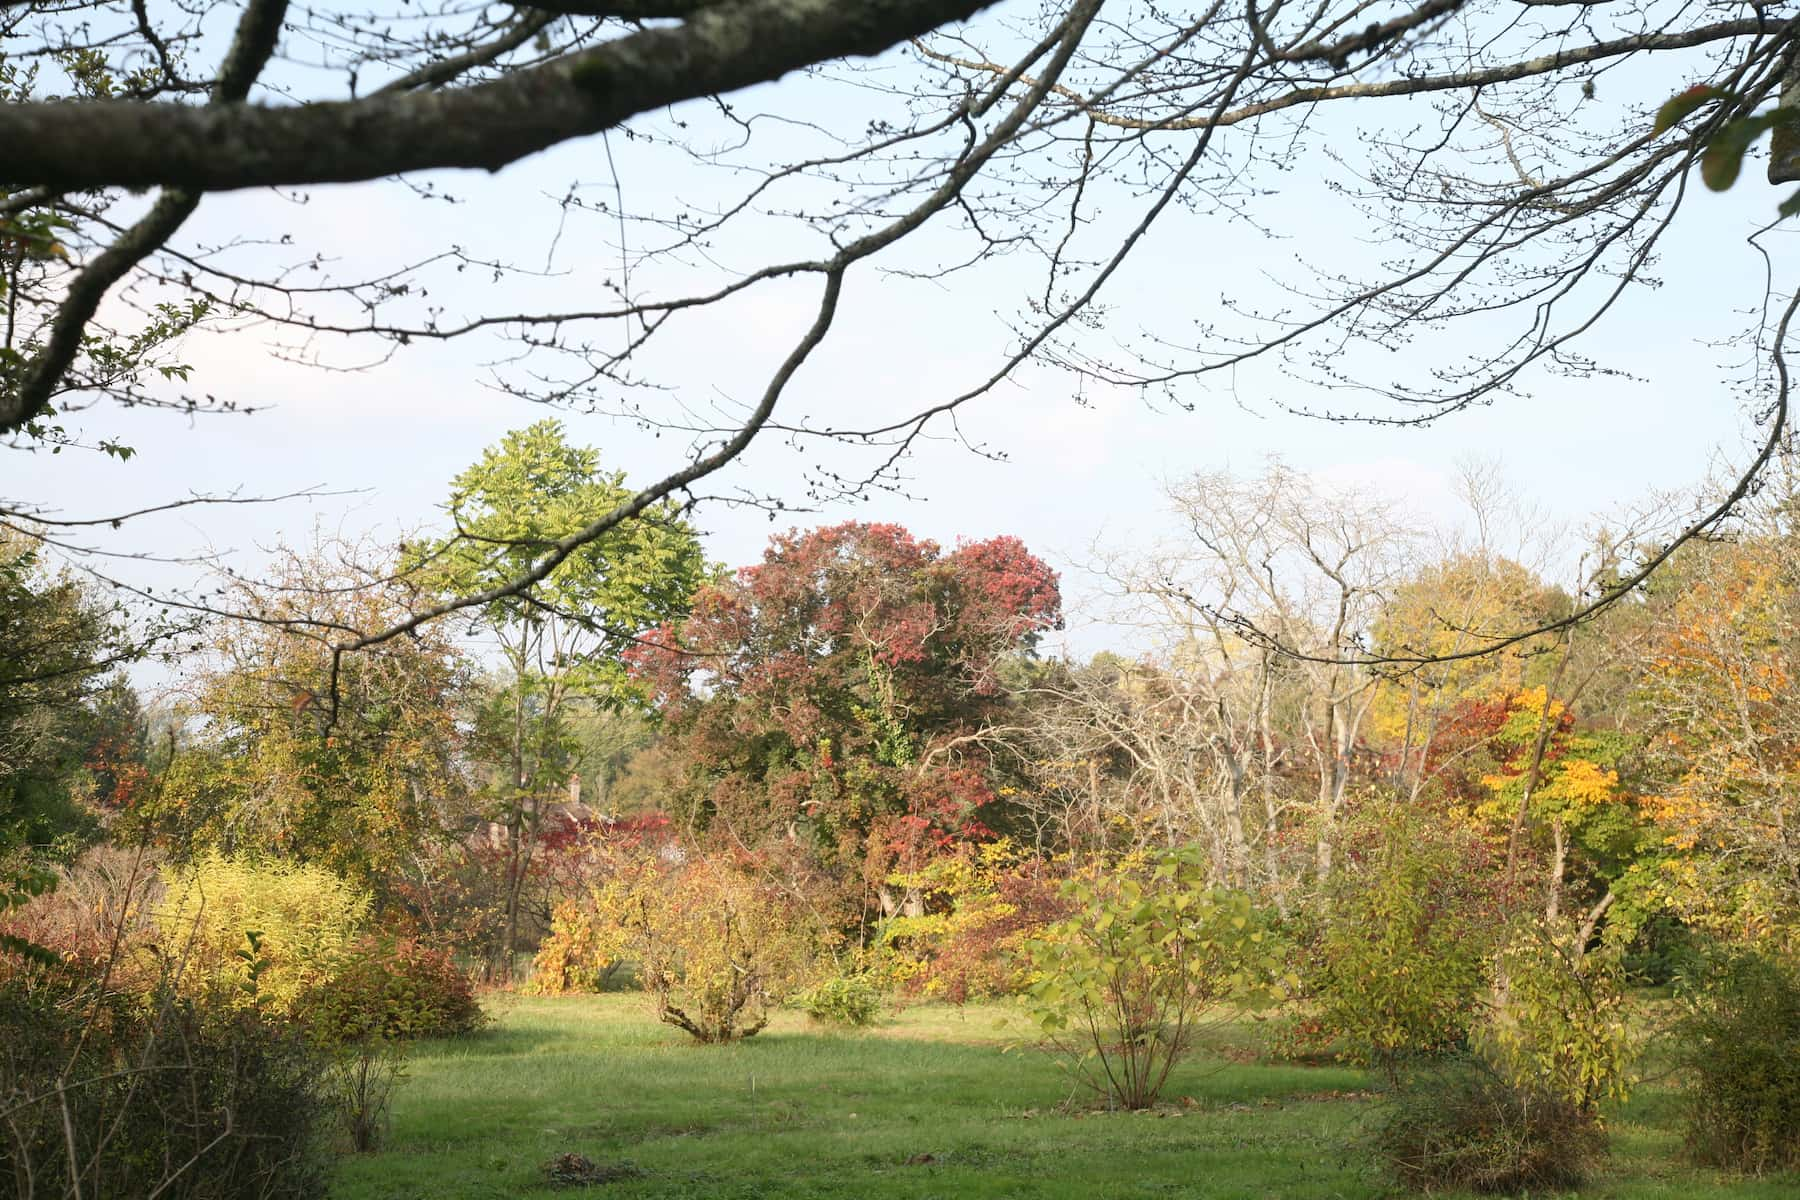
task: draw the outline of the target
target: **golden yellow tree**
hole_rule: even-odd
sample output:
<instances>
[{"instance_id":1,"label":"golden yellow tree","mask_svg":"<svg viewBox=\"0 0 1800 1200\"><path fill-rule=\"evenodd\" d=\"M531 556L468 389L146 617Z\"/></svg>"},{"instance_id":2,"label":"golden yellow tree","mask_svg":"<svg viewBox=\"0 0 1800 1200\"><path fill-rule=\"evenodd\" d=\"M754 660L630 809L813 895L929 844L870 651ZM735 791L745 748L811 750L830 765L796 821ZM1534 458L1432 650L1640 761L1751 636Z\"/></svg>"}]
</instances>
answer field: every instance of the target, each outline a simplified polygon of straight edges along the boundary
<instances>
[{"instance_id":1,"label":"golden yellow tree","mask_svg":"<svg viewBox=\"0 0 1800 1200\"><path fill-rule=\"evenodd\" d=\"M1793 692L1800 665L1800 543L1780 526L1730 543L1713 544L1689 554L1667 589L1668 599L1644 662L1642 697L1650 733L1648 755L1653 787L1648 804L1670 850L1655 881L1669 903L1689 919L1710 923L1724 932L1754 938L1793 928L1800 899L1800 697Z\"/></svg>"}]
</instances>

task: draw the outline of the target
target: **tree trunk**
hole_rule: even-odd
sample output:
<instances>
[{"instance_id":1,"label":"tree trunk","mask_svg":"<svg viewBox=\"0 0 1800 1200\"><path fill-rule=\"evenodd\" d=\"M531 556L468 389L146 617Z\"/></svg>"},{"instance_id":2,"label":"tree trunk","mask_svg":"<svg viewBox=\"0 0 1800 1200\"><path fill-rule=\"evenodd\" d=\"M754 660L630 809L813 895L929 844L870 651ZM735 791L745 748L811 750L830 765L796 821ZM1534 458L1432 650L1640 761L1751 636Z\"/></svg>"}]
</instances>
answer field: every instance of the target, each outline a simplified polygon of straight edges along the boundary
<instances>
[{"instance_id":1,"label":"tree trunk","mask_svg":"<svg viewBox=\"0 0 1800 1200\"><path fill-rule=\"evenodd\" d=\"M1800 181L1800 51L1790 50L1776 110L1786 118L1776 122L1772 130L1767 178L1771 185Z\"/></svg>"},{"instance_id":2,"label":"tree trunk","mask_svg":"<svg viewBox=\"0 0 1800 1200\"><path fill-rule=\"evenodd\" d=\"M1547 921L1554 923L1560 918L1561 899L1566 867L1566 844L1564 824L1560 816L1552 819L1553 847L1553 857L1550 880L1548 886L1545 912Z\"/></svg>"},{"instance_id":3,"label":"tree trunk","mask_svg":"<svg viewBox=\"0 0 1800 1200\"><path fill-rule=\"evenodd\" d=\"M1274 791L1275 769L1278 759L1273 734L1271 709L1272 699L1268 657L1265 653L1262 665L1262 682L1258 725L1262 756L1262 762L1259 782L1265 821L1262 842L1263 853L1270 891L1278 913L1284 917L1290 914L1280 852L1279 807Z\"/></svg>"}]
</instances>

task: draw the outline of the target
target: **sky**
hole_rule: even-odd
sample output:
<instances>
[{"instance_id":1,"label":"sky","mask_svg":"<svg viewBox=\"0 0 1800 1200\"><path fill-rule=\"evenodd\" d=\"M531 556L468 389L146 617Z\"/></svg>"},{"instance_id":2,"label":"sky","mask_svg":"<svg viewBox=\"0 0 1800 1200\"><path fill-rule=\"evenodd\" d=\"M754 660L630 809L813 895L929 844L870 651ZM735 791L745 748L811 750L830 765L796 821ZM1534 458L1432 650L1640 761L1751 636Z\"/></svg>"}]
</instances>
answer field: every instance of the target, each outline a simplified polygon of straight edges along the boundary
<instances>
[{"instance_id":1,"label":"sky","mask_svg":"<svg viewBox=\"0 0 1800 1200\"><path fill-rule=\"evenodd\" d=\"M1256 471L1271 454L1333 483L1390 492L1424 521L1456 522L1456 464L1471 458L1497 462L1512 485L1555 520L1575 525L1663 492L1690 493L1724 462L1744 460L1753 430L1714 341L1744 327L1765 266L1742 239L1771 216L1780 196L1758 182L1753 164L1734 193L1696 196L1655 268L1661 286L1636 290L1585 339L1584 350L1630 375L1532 379L1532 390L1418 429L1331 423L1287 411L1339 402L1275 372L1254 369L1182 394L1191 411L1123 392L1085 391L1060 371L1032 367L960 416L961 433L1006 455L998 462L944 439L924 442L904 464L903 490L771 518L764 509L707 501L695 512L711 557L730 566L755 561L772 530L851 519L895 521L943 543L1013 533L1064 573L1072 652L1089 653L1136 636L1103 623L1082 566L1100 549L1143 546L1169 534L1163 488L1196 470ZM496 343L411 344L380 365L346 372L285 361L278 331L254 327L192 339L181 349L198 390L259 409L249 416L96 409L69 423L134 447L129 461L78 453L0 457L0 492L72 518L106 514L198 493L266 496L314 488L331 494L267 505L187 509L91 536L95 547L178 557L209 552L253 575L264 547L306 541L314 528L387 540L440 519L450 479L506 431L550 415L639 483L674 469L689 443L677 433L658 437L609 414L549 409L494 389ZM556 266L548 277L500 284L473 271L441 283L433 302L472 312L522 298L551 307L588 304L619 261L617 225L594 217L559 228L553 199L575 180L619 179L620 198L666 200L709 187L709 173L589 138L496 173L432 177L459 202L426 201L388 182L295 194L237 193L206 201L189 240L292 239L337 260L324 272L360 270L453 245ZM835 421L904 411L961 390L988 372L1010 342L1006 321L1031 280L1018 263L938 284L856 271L831 340L800 372L782 410ZM1310 262L1365 261L1395 249L1353 208L1298 170L1268 180L1249 223L1181 216L1157 227L1110 290L1106 340L1220 317L1223 295L1256 294ZM645 366L669 395L690 406L746 404L811 315L812 287L796 283L681 324ZM709 490L802 498L808 468L852 469L861 459L829 443L791 447L767 436ZM160 589L192 580L193 567L121 560L106 569ZM754 231L709 252L729 264L772 253ZM336 364L366 362L382 348L325 341L314 347ZM1112 197L1114 220L1139 211L1136 196ZM288 251L245 250L269 263Z\"/></svg>"}]
</instances>

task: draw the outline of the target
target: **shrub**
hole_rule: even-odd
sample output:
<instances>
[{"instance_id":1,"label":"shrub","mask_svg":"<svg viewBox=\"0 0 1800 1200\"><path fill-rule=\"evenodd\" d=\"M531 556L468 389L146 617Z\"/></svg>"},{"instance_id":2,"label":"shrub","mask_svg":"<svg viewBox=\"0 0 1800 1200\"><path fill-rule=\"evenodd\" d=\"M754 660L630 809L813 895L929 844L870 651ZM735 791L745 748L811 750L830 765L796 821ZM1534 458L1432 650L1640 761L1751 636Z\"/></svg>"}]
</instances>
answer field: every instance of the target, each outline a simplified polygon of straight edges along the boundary
<instances>
[{"instance_id":1,"label":"shrub","mask_svg":"<svg viewBox=\"0 0 1800 1200\"><path fill-rule=\"evenodd\" d=\"M299 996L292 1010L322 1041L349 1042L372 1038L388 1040L462 1035L478 1029L485 1020L469 979L459 970L447 952L428 947L415 940L367 934L331 963L328 976Z\"/></svg>"},{"instance_id":2,"label":"shrub","mask_svg":"<svg viewBox=\"0 0 1800 1200\"><path fill-rule=\"evenodd\" d=\"M1482 1033L1493 1057L1508 1077L1521 1085L1562 1098L1589 1117L1596 1116L1601 1100L1625 1098L1633 1040L1624 1011L1623 973L1616 955L1604 952L1583 953L1573 930L1539 926L1523 930L1500 954L1500 968L1506 982L1504 1002Z\"/></svg>"},{"instance_id":3,"label":"shrub","mask_svg":"<svg viewBox=\"0 0 1800 1200\"><path fill-rule=\"evenodd\" d=\"M829 978L800 993L795 1000L796 1005L814 1020L822 1023L859 1028L872 1025L881 1014L886 998L877 978L867 971L858 971Z\"/></svg>"},{"instance_id":4,"label":"shrub","mask_svg":"<svg viewBox=\"0 0 1800 1200\"><path fill-rule=\"evenodd\" d=\"M1605 1149L1604 1132L1593 1118L1561 1095L1513 1082L1481 1060L1463 1057L1417 1071L1390 1097L1373 1133L1374 1150L1399 1184L1417 1191L1466 1190L1483 1193L1535 1192L1577 1187Z\"/></svg>"},{"instance_id":5,"label":"shrub","mask_svg":"<svg viewBox=\"0 0 1800 1200\"><path fill-rule=\"evenodd\" d=\"M0 935L8 935L47 950L67 962L97 973L110 962L113 978L136 977L148 988L155 969L143 951L154 938L148 915L161 888L153 856L102 844L86 850L76 861L45 880L42 890L0 915Z\"/></svg>"},{"instance_id":6,"label":"shrub","mask_svg":"<svg viewBox=\"0 0 1800 1200\"><path fill-rule=\"evenodd\" d=\"M1175 1064L1187 1053L1202 1021L1224 1002L1256 1007L1274 999L1284 954L1266 919L1244 894L1207 888L1203 854L1192 851L1169 852L1143 868L1076 876L1063 889L1074 913L1025 945L1033 978L1026 991L1027 1006L1045 1036L1077 1078L1115 1105L1134 1110L1153 1105Z\"/></svg>"},{"instance_id":7,"label":"shrub","mask_svg":"<svg viewBox=\"0 0 1800 1200\"><path fill-rule=\"evenodd\" d=\"M63 968L15 970L0 982L0 1112L0 1178L11 1178L23 1195L129 1197L154 1195L179 1200L308 1200L325 1194L326 1166L320 1143L322 1059L302 1038L261 1021L251 1012L212 1009L164 993L146 1006L142 998L108 990Z\"/></svg>"},{"instance_id":8,"label":"shrub","mask_svg":"<svg viewBox=\"0 0 1800 1200\"><path fill-rule=\"evenodd\" d=\"M1683 990L1685 1013L1678 1030L1688 1082L1685 1099L1688 1148L1703 1163L1752 1172L1800 1168L1800 971L1794 964L1758 954L1746 953L1724 959Z\"/></svg>"},{"instance_id":9,"label":"shrub","mask_svg":"<svg viewBox=\"0 0 1800 1200\"><path fill-rule=\"evenodd\" d=\"M556 995L571 992L599 992L618 969L631 935L619 918L637 869L623 860L614 860L615 873L605 881L589 885L584 896L562 900L554 908L550 933L541 943L526 990L535 994Z\"/></svg>"},{"instance_id":10,"label":"shrub","mask_svg":"<svg viewBox=\"0 0 1800 1200\"><path fill-rule=\"evenodd\" d=\"M599 992L618 969L625 931L609 922L602 922L595 911L577 900L565 899L555 904L549 933L542 941L534 958L531 976L522 989L528 994L558 995L576 992Z\"/></svg>"},{"instance_id":11,"label":"shrub","mask_svg":"<svg viewBox=\"0 0 1800 1200\"><path fill-rule=\"evenodd\" d=\"M881 925L879 940L887 973L905 992L960 1004L969 999L1017 995L1026 984L1020 950L1026 942L1069 911L1046 861L1024 855L1007 839L971 847L966 845L918 870L894 875L887 880L892 887L921 898L925 910L917 915L892 917Z\"/></svg>"},{"instance_id":12,"label":"shrub","mask_svg":"<svg viewBox=\"0 0 1800 1200\"><path fill-rule=\"evenodd\" d=\"M324 1093L336 1116L344 1142L353 1153L364 1153L377 1150L389 1130L392 1093L405 1076L405 1058L399 1047L378 1038L371 1037L337 1047L324 1078Z\"/></svg>"},{"instance_id":13,"label":"shrub","mask_svg":"<svg viewBox=\"0 0 1800 1200\"><path fill-rule=\"evenodd\" d=\"M184 869L166 872L166 895L155 916L161 950L177 966L185 993L226 998L237 1007L248 1007L252 1000L243 987L247 965L240 953L249 932L257 932L257 954L265 964L257 981L257 1001L270 1014L290 1015L303 994L328 979L336 963L355 942L370 910L368 895L326 869L301 865L241 862L212 855Z\"/></svg>"},{"instance_id":14,"label":"shrub","mask_svg":"<svg viewBox=\"0 0 1800 1200\"><path fill-rule=\"evenodd\" d=\"M675 869L653 861L641 864L618 892L619 911L609 915L624 927L658 1018L709 1044L751 1037L766 1026L771 1009L799 990L818 969L824 936L811 914L787 892L758 877L748 865L720 857L702 857Z\"/></svg>"},{"instance_id":15,"label":"shrub","mask_svg":"<svg viewBox=\"0 0 1800 1200\"><path fill-rule=\"evenodd\" d=\"M1320 1036L1336 1039L1340 1054L1352 1063L1381 1066L1393 1080L1405 1060L1464 1048L1486 984L1484 965L1493 941L1494 915L1454 891L1454 881L1462 876L1454 848L1420 839L1406 824L1391 822L1382 832L1380 844L1358 870L1348 871L1335 893L1314 947L1307 989L1316 1003L1314 1018Z\"/></svg>"}]
</instances>

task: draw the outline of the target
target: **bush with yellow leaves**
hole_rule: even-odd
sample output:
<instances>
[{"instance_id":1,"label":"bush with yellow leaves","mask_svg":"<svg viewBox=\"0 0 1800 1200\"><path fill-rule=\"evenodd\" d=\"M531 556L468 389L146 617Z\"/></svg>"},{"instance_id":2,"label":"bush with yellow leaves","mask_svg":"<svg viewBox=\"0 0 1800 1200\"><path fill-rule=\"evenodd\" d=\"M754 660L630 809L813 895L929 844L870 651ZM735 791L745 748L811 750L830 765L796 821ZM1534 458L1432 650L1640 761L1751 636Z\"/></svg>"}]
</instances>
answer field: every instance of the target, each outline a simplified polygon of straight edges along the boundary
<instances>
[{"instance_id":1,"label":"bush with yellow leaves","mask_svg":"<svg viewBox=\"0 0 1800 1200\"><path fill-rule=\"evenodd\" d=\"M632 892L653 862L650 856L613 855L603 878L588 884L581 894L559 900L553 908L551 927L534 958L533 974L523 990L533 994L548 995L601 991L616 972L629 951L631 936L623 921Z\"/></svg>"},{"instance_id":2,"label":"bush with yellow leaves","mask_svg":"<svg viewBox=\"0 0 1800 1200\"><path fill-rule=\"evenodd\" d=\"M898 915L883 923L877 939L884 972L900 990L917 996L954 1002L1019 994L1029 982L1028 971L1018 953L1026 941L1069 912L1069 903L1060 892L1062 866L1025 853L1007 838L979 845L965 845L915 871L897 874L887 881L893 890L918 898L918 915Z\"/></svg>"},{"instance_id":3,"label":"bush with yellow leaves","mask_svg":"<svg viewBox=\"0 0 1800 1200\"><path fill-rule=\"evenodd\" d=\"M303 995L326 982L360 936L370 914L369 895L325 868L294 864L241 861L210 854L187 866L164 869L165 896L154 914L157 944L185 992L213 996L237 1008L255 1007L272 1015L290 1015Z\"/></svg>"},{"instance_id":4,"label":"bush with yellow leaves","mask_svg":"<svg viewBox=\"0 0 1800 1200\"><path fill-rule=\"evenodd\" d=\"M608 896L603 918L623 930L625 950L637 961L642 982L659 1020L678 1027L705 1044L727 1042L753 1036L767 1025L772 1010L822 975L827 966L828 933L810 906L752 860L713 854L677 865L654 859L639 863Z\"/></svg>"}]
</instances>

